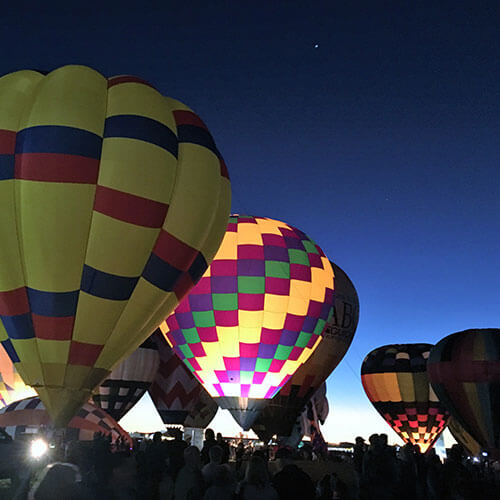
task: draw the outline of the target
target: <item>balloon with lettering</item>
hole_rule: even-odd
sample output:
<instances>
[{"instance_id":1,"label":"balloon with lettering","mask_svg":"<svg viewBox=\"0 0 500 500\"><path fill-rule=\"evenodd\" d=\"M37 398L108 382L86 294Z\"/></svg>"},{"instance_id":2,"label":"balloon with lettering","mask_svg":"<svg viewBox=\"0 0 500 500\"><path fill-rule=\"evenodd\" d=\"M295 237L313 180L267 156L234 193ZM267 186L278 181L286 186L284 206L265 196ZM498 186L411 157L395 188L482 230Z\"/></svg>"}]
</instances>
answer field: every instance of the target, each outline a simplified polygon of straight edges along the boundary
<instances>
[{"instance_id":1,"label":"balloon with lettering","mask_svg":"<svg viewBox=\"0 0 500 500\"><path fill-rule=\"evenodd\" d=\"M263 435L266 428L266 435L289 436L300 413L312 396L321 386L343 358L352 342L357 327L359 316L359 299L355 288L351 280L341 268L332 262L335 285L335 300L334 313L331 319L327 324L323 333L323 339L308 360L301 366L287 383L274 397L253 424L253 430Z\"/></svg>"},{"instance_id":2,"label":"balloon with lettering","mask_svg":"<svg viewBox=\"0 0 500 500\"><path fill-rule=\"evenodd\" d=\"M285 223L264 217L242 216L231 216L222 244L212 264L198 284L160 327L177 354L222 408L228 409L244 430L248 430L258 413L291 377L300 365L306 361L320 342L325 325L333 313L333 269L321 249L303 232Z\"/></svg>"},{"instance_id":3,"label":"balloon with lettering","mask_svg":"<svg viewBox=\"0 0 500 500\"><path fill-rule=\"evenodd\" d=\"M431 383L437 395L463 429L485 450L495 459L500 458L500 329L471 329L449 335L436 344L431 351L428 366L428 372Z\"/></svg>"},{"instance_id":4,"label":"balloon with lettering","mask_svg":"<svg viewBox=\"0 0 500 500\"><path fill-rule=\"evenodd\" d=\"M162 95L146 81L132 76L106 78L87 66L65 66L44 75L35 71L20 71L0 77L0 341L26 384L35 388L57 426L64 426L118 363L136 349L164 319L205 272L225 232L230 204L230 186L226 167L203 121L182 103Z\"/></svg>"},{"instance_id":5,"label":"balloon with lettering","mask_svg":"<svg viewBox=\"0 0 500 500\"><path fill-rule=\"evenodd\" d=\"M133 443L129 435L115 420L91 402L87 402L78 410L76 414L70 421L65 431L65 438L66 442L75 441L92 441L96 433L111 437L112 444L119 439L131 447ZM24 438L28 435L38 435L54 425L39 397L31 397L10 404L4 408L0 409L0 426L13 438Z\"/></svg>"},{"instance_id":6,"label":"balloon with lettering","mask_svg":"<svg viewBox=\"0 0 500 500\"><path fill-rule=\"evenodd\" d=\"M92 398L94 403L102 409L113 418L118 421L140 400L150 386L156 375L159 367L159 358L157 345L149 338L140 345L138 349L125 359L113 370L111 374L96 390Z\"/></svg>"},{"instance_id":7,"label":"balloon with lettering","mask_svg":"<svg viewBox=\"0 0 500 500\"><path fill-rule=\"evenodd\" d=\"M36 396L36 391L25 384L16 369L14 365L7 354L4 349L0 345L0 408L9 404L12 402L32 396Z\"/></svg>"},{"instance_id":8,"label":"balloon with lettering","mask_svg":"<svg viewBox=\"0 0 500 500\"><path fill-rule=\"evenodd\" d=\"M426 452L434 443L447 425L449 414L430 386L427 374L427 362L432 345L428 344L396 344L380 347L370 352L363 362L361 369L361 376L363 387L369 399L380 414L392 428L404 441L419 445L421 451Z\"/></svg>"},{"instance_id":9,"label":"balloon with lettering","mask_svg":"<svg viewBox=\"0 0 500 500\"><path fill-rule=\"evenodd\" d=\"M148 392L164 424L169 425L183 425L186 419L199 401L203 390L202 386L172 349L158 329L151 338L157 346L160 360L159 368Z\"/></svg>"}]
</instances>

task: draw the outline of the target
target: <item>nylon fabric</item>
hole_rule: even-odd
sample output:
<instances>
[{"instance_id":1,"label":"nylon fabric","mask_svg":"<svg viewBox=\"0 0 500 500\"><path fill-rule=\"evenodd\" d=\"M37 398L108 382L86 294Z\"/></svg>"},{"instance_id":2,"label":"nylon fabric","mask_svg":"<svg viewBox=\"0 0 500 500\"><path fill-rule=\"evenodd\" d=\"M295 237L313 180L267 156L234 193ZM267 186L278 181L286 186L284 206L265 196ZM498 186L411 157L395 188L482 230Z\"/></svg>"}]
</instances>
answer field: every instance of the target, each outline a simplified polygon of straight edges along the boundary
<instances>
[{"instance_id":1,"label":"nylon fabric","mask_svg":"<svg viewBox=\"0 0 500 500\"><path fill-rule=\"evenodd\" d=\"M226 166L205 124L185 105L163 96L148 83L136 77L107 78L84 66L64 66L44 76L34 71L21 71L0 77L0 235L4 243L0 251L0 341L26 383L36 388L55 424L63 427L120 360L134 352L203 275L222 239L230 212L230 185Z\"/></svg>"}]
</instances>

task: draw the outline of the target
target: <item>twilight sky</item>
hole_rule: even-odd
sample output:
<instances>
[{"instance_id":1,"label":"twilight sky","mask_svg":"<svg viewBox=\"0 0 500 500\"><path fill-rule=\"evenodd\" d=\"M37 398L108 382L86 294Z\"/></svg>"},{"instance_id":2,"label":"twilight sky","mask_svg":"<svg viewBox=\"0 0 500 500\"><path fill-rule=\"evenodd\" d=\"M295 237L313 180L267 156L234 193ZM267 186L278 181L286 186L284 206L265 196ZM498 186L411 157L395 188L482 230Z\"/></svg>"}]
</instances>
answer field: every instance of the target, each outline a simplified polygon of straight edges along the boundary
<instances>
[{"instance_id":1,"label":"twilight sky","mask_svg":"<svg viewBox=\"0 0 500 500\"><path fill-rule=\"evenodd\" d=\"M60 2L21 2L2 6L0 74L26 68L48 70L70 63L88 64L106 75L136 74L153 83L163 93L179 99L195 110L207 123L228 166L233 188L233 211L281 219L305 231L349 275L357 288L361 307L360 323L350 351L327 382L331 412L323 430L330 441L351 440L357 435L390 430L366 400L359 376L361 361L372 348L393 342L435 342L451 332L476 327L499 327L500 244L499 93L500 69L500 7L498 2L444 2L367 2L313 1L210 1L158 2L156 8L137 2L84 2L85 7L60 6ZM161 424L144 400L123 420L127 429L153 429ZM220 411L212 427L228 434L239 428Z\"/></svg>"}]
</instances>

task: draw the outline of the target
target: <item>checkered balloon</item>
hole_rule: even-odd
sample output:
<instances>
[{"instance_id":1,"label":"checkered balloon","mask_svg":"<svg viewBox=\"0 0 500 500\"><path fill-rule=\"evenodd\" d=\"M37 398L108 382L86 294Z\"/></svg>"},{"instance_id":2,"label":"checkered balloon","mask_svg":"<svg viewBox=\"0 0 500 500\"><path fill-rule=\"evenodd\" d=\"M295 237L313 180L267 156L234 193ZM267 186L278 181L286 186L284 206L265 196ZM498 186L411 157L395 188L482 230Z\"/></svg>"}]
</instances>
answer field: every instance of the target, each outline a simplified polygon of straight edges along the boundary
<instances>
[{"instance_id":1,"label":"checkered balloon","mask_svg":"<svg viewBox=\"0 0 500 500\"><path fill-rule=\"evenodd\" d=\"M39 397L30 397L12 403L0 410L0 426L14 439L26 437L28 435L38 435L51 428L53 424L42 402ZM65 438L67 442L74 441L91 441L97 433L110 436L113 444L118 438L131 446L132 440L127 432L109 415L89 401L82 406L70 421L65 431Z\"/></svg>"},{"instance_id":2,"label":"checkered balloon","mask_svg":"<svg viewBox=\"0 0 500 500\"><path fill-rule=\"evenodd\" d=\"M368 397L376 409L397 434L407 443L418 444L423 453L433 445L447 425L449 414L437 397L430 385L427 373L427 362L432 344L397 344L384 346L371 351L366 357L362 364L361 373L362 383Z\"/></svg>"},{"instance_id":3,"label":"checkered balloon","mask_svg":"<svg viewBox=\"0 0 500 500\"><path fill-rule=\"evenodd\" d=\"M229 409L243 428L248 429L258 413L309 357L320 342L325 325L333 313L334 292L332 267L321 249L303 232L285 223L264 217L232 216L222 243L211 265L197 285L160 327L167 340L189 369L221 407Z\"/></svg>"}]
</instances>

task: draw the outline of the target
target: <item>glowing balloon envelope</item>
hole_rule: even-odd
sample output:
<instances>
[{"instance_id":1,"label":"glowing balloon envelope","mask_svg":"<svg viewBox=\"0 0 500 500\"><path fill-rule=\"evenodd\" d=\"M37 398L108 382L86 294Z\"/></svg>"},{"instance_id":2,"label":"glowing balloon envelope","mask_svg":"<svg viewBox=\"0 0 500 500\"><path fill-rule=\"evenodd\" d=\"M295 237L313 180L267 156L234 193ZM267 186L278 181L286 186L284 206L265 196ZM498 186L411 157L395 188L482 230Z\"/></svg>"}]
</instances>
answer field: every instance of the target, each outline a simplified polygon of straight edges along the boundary
<instances>
[{"instance_id":1,"label":"glowing balloon envelope","mask_svg":"<svg viewBox=\"0 0 500 500\"><path fill-rule=\"evenodd\" d=\"M17 401L32 396L36 396L36 391L25 384L4 349L0 345L0 407L6 406L12 402Z\"/></svg>"},{"instance_id":2,"label":"glowing balloon envelope","mask_svg":"<svg viewBox=\"0 0 500 500\"><path fill-rule=\"evenodd\" d=\"M36 389L57 426L63 426L90 396L92 390L106 378L116 364L140 345L170 312L204 272L220 244L227 222L230 203L230 187L226 167L203 121L183 104L163 96L144 80L129 76L106 78L89 67L67 65L44 76L36 71L19 71L0 78L0 318L0 341L25 382Z\"/></svg>"},{"instance_id":3,"label":"glowing balloon envelope","mask_svg":"<svg viewBox=\"0 0 500 500\"><path fill-rule=\"evenodd\" d=\"M263 217L232 216L222 243L211 265L199 283L160 327L177 354L222 408L228 409L244 429L248 430L258 413L310 356L319 342L326 323L333 313L333 272L330 264L320 248L301 231L285 223Z\"/></svg>"},{"instance_id":4,"label":"glowing balloon envelope","mask_svg":"<svg viewBox=\"0 0 500 500\"><path fill-rule=\"evenodd\" d=\"M11 437L15 439L27 434L39 434L45 428L50 428L53 424L41 400L37 396L14 402L0 410L0 424ZM88 441L93 439L96 433L110 435L113 443L119 438L131 446L132 440L127 432L110 416L90 402L86 402L83 406L71 420L65 430L65 440L70 441Z\"/></svg>"},{"instance_id":5,"label":"glowing balloon envelope","mask_svg":"<svg viewBox=\"0 0 500 500\"><path fill-rule=\"evenodd\" d=\"M160 363L157 346L151 339L147 339L138 349L125 359L114 369L109 377L97 388L95 393L92 398L94 403L102 409L113 418L118 421L140 400L150 386L157 373Z\"/></svg>"},{"instance_id":6,"label":"glowing balloon envelope","mask_svg":"<svg viewBox=\"0 0 500 500\"><path fill-rule=\"evenodd\" d=\"M262 411L255 421L252 429L264 436L264 427L266 431L265 435L289 436L297 418L310 399L318 390L332 372L338 365L346 353L353 339L359 319L359 300L354 286L348 276L342 269L332 262L334 274L335 292L334 314L327 323L323 334L323 338L313 353Z\"/></svg>"},{"instance_id":7,"label":"glowing balloon envelope","mask_svg":"<svg viewBox=\"0 0 500 500\"><path fill-rule=\"evenodd\" d=\"M363 362L361 370L362 383L368 397L378 412L401 438L406 442L419 445L422 452L426 452L428 448L432 446L447 425L449 414L438 399L430 386L426 371L429 352L432 346L428 344L397 344L380 347L370 352Z\"/></svg>"},{"instance_id":8,"label":"glowing balloon envelope","mask_svg":"<svg viewBox=\"0 0 500 500\"><path fill-rule=\"evenodd\" d=\"M500 458L500 329L471 329L449 335L436 344L431 351L428 366L428 372L431 383L437 395L452 415L468 434L495 458Z\"/></svg>"}]
</instances>

